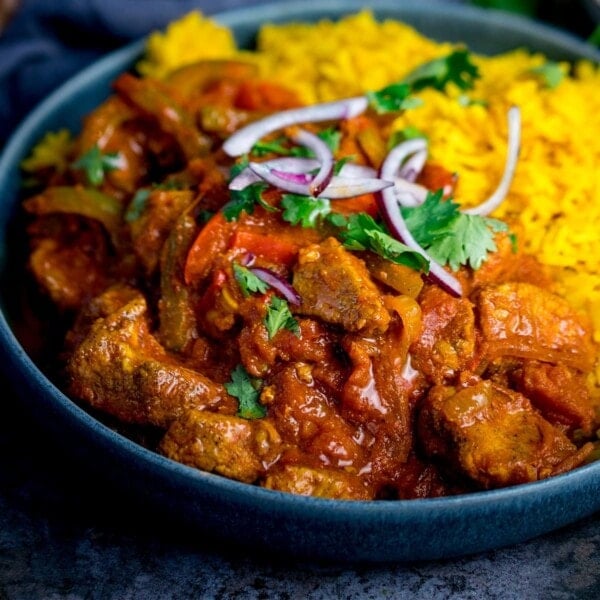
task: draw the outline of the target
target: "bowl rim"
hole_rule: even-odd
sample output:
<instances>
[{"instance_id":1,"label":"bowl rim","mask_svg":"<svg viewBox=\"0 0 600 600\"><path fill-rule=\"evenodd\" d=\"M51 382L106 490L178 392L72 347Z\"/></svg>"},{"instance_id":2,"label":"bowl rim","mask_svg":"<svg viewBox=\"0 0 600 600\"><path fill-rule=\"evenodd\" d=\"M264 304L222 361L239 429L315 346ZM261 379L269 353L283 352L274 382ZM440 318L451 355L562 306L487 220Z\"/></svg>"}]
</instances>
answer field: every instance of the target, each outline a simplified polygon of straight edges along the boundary
<instances>
[{"instance_id":1,"label":"bowl rim","mask_svg":"<svg viewBox=\"0 0 600 600\"><path fill-rule=\"evenodd\" d=\"M566 489L576 489L580 486L600 488L600 461L582 466L569 472L539 481L498 489L438 498L364 501L327 499L294 495L239 482L178 463L140 445L109 428L80 407L49 380L24 349L11 328L2 308L0 312L0 355L4 355L2 366L9 378L33 393L47 395L58 417L85 434L93 436L93 443L136 462L139 466L185 487L193 493L209 487L213 493L249 506L256 502L269 505L276 512L284 514L288 511L307 510L318 513L325 523L359 519L366 524L381 520L408 523L415 519L446 518L458 511L496 509L519 503L563 496ZM0 190L16 190L10 181L15 169L30 148L34 135L41 127L48 114L56 110L67 96L115 70L115 66L130 66L139 56L146 42L143 38L110 53L65 82L37 106L11 136L0 158ZM262 10L263 20L289 20L303 17L307 8L304 2L296 0L246 7L218 13L210 17L234 29L252 19L258 7ZM526 37L531 31L550 36L564 46L568 52L600 62L600 53L580 40L555 28L503 13L503 21ZM434 9L448 15L465 15L471 19L492 18L489 12L474 7L430 1L400 3L389 0L373 0L368 7L376 13L382 11L398 12L416 5L418 12ZM355 0L320 0L319 12L332 14L336 17L362 9L363 2ZM600 508L600 499L568 523L591 514ZM11 196L10 202L16 204Z\"/></svg>"}]
</instances>

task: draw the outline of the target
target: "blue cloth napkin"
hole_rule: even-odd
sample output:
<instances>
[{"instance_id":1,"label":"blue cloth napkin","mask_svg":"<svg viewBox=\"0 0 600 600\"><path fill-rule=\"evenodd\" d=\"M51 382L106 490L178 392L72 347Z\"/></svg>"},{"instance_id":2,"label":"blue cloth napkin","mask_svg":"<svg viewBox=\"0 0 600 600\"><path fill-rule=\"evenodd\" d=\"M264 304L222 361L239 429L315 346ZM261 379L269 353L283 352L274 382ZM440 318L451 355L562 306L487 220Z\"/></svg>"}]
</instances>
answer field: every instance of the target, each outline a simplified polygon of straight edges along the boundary
<instances>
[{"instance_id":1,"label":"blue cloth napkin","mask_svg":"<svg viewBox=\"0 0 600 600\"><path fill-rule=\"evenodd\" d=\"M21 0L20 6L0 38L0 147L28 112L62 82L107 52L145 35L150 31L164 27L168 22L194 9L198 9L207 15L244 5L258 4L260 0Z\"/></svg>"}]
</instances>

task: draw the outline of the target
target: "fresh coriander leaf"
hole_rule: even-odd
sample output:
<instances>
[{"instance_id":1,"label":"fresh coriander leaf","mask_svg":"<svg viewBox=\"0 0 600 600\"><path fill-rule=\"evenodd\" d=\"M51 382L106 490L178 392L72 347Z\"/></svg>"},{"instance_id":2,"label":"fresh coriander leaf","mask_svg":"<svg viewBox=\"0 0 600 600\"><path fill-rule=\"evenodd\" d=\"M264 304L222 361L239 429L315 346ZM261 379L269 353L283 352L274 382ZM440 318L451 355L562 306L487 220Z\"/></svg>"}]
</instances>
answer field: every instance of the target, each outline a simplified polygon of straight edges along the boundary
<instances>
[{"instance_id":1,"label":"fresh coriander leaf","mask_svg":"<svg viewBox=\"0 0 600 600\"><path fill-rule=\"evenodd\" d=\"M340 213L331 212L326 215L324 220L331 225L337 228L344 228L348 225L348 220L346 216Z\"/></svg>"},{"instance_id":2,"label":"fresh coriander leaf","mask_svg":"<svg viewBox=\"0 0 600 600\"><path fill-rule=\"evenodd\" d=\"M249 166L249 160L248 155L243 155L240 160L233 165L230 170L230 182Z\"/></svg>"},{"instance_id":3,"label":"fresh coriander leaf","mask_svg":"<svg viewBox=\"0 0 600 600\"><path fill-rule=\"evenodd\" d=\"M263 281L259 278L247 268L234 262L233 265L233 270L234 276L244 296L247 297L252 293L258 293L265 294L269 287L268 284Z\"/></svg>"},{"instance_id":4,"label":"fresh coriander leaf","mask_svg":"<svg viewBox=\"0 0 600 600\"><path fill-rule=\"evenodd\" d=\"M451 199L443 200L443 191L439 190L435 192L429 192L425 200L421 205L409 208L404 206L401 210L407 227L421 246L426 247L433 243L433 242L455 217L459 215L459 205L453 202Z\"/></svg>"},{"instance_id":5,"label":"fresh coriander leaf","mask_svg":"<svg viewBox=\"0 0 600 600\"><path fill-rule=\"evenodd\" d=\"M518 236L514 233L510 232L508 236L511 244L511 249L514 255L518 253Z\"/></svg>"},{"instance_id":6,"label":"fresh coriander leaf","mask_svg":"<svg viewBox=\"0 0 600 600\"><path fill-rule=\"evenodd\" d=\"M77 160L72 164L73 168L83 170L90 185L98 186L103 183L105 174L110 171L115 170L120 168L122 162L121 155L117 152L103 154L98 145L94 145Z\"/></svg>"},{"instance_id":7,"label":"fresh coriander leaf","mask_svg":"<svg viewBox=\"0 0 600 600\"><path fill-rule=\"evenodd\" d=\"M388 144L388 148L393 148L399 144L405 141L409 140L422 138L427 139L427 135L415 126L410 126L410 125L402 129L393 132L389 139Z\"/></svg>"},{"instance_id":8,"label":"fresh coriander leaf","mask_svg":"<svg viewBox=\"0 0 600 600\"><path fill-rule=\"evenodd\" d=\"M238 400L238 410L236 415L245 419L254 419L263 418L267 412L265 407L259 401L261 380L251 378L242 365L239 363L231 374L231 380L224 384L227 392Z\"/></svg>"},{"instance_id":9,"label":"fresh coriander leaf","mask_svg":"<svg viewBox=\"0 0 600 600\"><path fill-rule=\"evenodd\" d=\"M547 61L542 65L530 69L529 72L538 78L546 88L552 89L556 88L563 81L565 74L560 64L552 61Z\"/></svg>"},{"instance_id":10,"label":"fresh coriander leaf","mask_svg":"<svg viewBox=\"0 0 600 600\"><path fill-rule=\"evenodd\" d=\"M129 223L136 221L140 217L146 206L148 198L150 197L150 189L142 188L135 193L127 209L124 216L125 221Z\"/></svg>"},{"instance_id":11,"label":"fresh coriander leaf","mask_svg":"<svg viewBox=\"0 0 600 600\"><path fill-rule=\"evenodd\" d=\"M284 220L294 225L300 224L303 227L308 227L315 228L319 219L325 217L330 211L330 202L328 199L316 198L312 198L305 196L290 194L283 194L281 204L284 210L282 216Z\"/></svg>"},{"instance_id":12,"label":"fresh coriander leaf","mask_svg":"<svg viewBox=\"0 0 600 600\"><path fill-rule=\"evenodd\" d=\"M262 193L268 187L266 183L262 182L256 182L248 186L241 190L231 190L231 199L223 208L223 213L227 221L236 220L243 210L249 214L253 214L256 204L260 204L264 206L264 201L262 199ZM274 207L269 206L269 210Z\"/></svg>"},{"instance_id":13,"label":"fresh coriander leaf","mask_svg":"<svg viewBox=\"0 0 600 600\"><path fill-rule=\"evenodd\" d=\"M260 157L269 154L291 155L291 151L290 147L286 145L286 138L280 137L274 140L264 141L259 141L251 148L251 154Z\"/></svg>"},{"instance_id":14,"label":"fresh coriander leaf","mask_svg":"<svg viewBox=\"0 0 600 600\"><path fill-rule=\"evenodd\" d=\"M419 253L394 238L367 213L358 213L349 216L345 230L341 231L340 236L344 246L350 250L359 251L369 250L392 262L405 265L417 270L428 272L429 265L425 258Z\"/></svg>"},{"instance_id":15,"label":"fresh coriander leaf","mask_svg":"<svg viewBox=\"0 0 600 600\"><path fill-rule=\"evenodd\" d=\"M418 67L403 79L403 83L409 86L410 91L418 91L430 87L443 91L449 83L453 83L463 90L471 89L475 79L479 77L479 72L477 67L471 60L469 52L465 49L458 49L445 56L425 63Z\"/></svg>"},{"instance_id":16,"label":"fresh coriander leaf","mask_svg":"<svg viewBox=\"0 0 600 600\"><path fill-rule=\"evenodd\" d=\"M331 127L321 131L317 134L327 145L333 153L337 152L339 149L342 137L341 131L333 127Z\"/></svg>"},{"instance_id":17,"label":"fresh coriander leaf","mask_svg":"<svg viewBox=\"0 0 600 600\"><path fill-rule=\"evenodd\" d=\"M357 158L353 155L348 155L350 156L345 156L336 161L335 161L334 165L333 174L338 176L345 165L346 164L356 159Z\"/></svg>"},{"instance_id":18,"label":"fresh coriander leaf","mask_svg":"<svg viewBox=\"0 0 600 600\"><path fill-rule=\"evenodd\" d=\"M420 99L411 96L412 88L408 83L401 82L389 85L377 91L368 91L366 94L370 105L378 114L382 114L414 108L423 104Z\"/></svg>"},{"instance_id":19,"label":"fresh coriander leaf","mask_svg":"<svg viewBox=\"0 0 600 600\"><path fill-rule=\"evenodd\" d=\"M268 333L269 339L272 339L277 332L282 329L287 329L293 332L296 336L300 337L300 328L298 323L292 314L286 301L276 296L272 296L269 306L267 308L267 313L264 322Z\"/></svg>"},{"instance_id":20,"label":"fresh coriander leaf","mask_svg":"<svg viewBox=\"0 0 600 600\"><path fill-rule=\"evenodd\" d=\"M488 107L488 102L484 100L469 97L467 94L460 94L457 99L458 104L463 107L476 106Z\"/></svg>"},{"instance_id":21,"label":"fresh coriander leaf","mask_svg":"<svg viewBox=\"0 0 600 600\"><path fill-rule=\"evenodd\" d=\"M424 203L415 207L404 207L402 212L407 226L416 240L434 259L442 264L448 264L455 272L462 265L467 265L477 270L487 258L488 253L497 249L493 233L507 230L506 224L501 221L477 215L469 215L459 210L459 205L449 199L444 201L441 191L429 193Z\"/></svg>"}]
</instances>

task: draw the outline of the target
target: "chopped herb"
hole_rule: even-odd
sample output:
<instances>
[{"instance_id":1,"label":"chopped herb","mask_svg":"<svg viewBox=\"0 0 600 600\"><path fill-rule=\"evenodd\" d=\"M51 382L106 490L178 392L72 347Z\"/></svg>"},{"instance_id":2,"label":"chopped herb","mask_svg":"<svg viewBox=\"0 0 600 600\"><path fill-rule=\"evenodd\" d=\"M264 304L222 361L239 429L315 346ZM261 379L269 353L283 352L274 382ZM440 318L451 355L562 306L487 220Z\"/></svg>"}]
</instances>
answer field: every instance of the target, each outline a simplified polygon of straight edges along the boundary
<instances>
[{"instance_id":1,"label":"chopped herb","mask_svg":"<svg viewBox=\"0 0 600 600\"><path fill-rule=\"evenodd\" d=\"M269 287L268 284L263 281L259 278L247 268L234 262L233 267L234 276L244 296L247 297L252 293L258 293L265 294Z\"/></svg>"},{"instance_id":2,"label":"chopped herb","mask_svg":"<svg viewBox=\"0 0 600 600\"><path fill-rule=\"evenodd\" d=\"M324 220L331 225L337 228L343 228L347 227L348 222L348 218L344 215L340 213L331 212L325 216Z\"/></svg>"},{"instance_id":3,"label":"chopped herb","mask_svg":"<svg viewBox=\"0 0 600 600\"><path fill-rule=\"evenodd\" d=\"M139 219L147 204L147 201L150 196L150 190L146 188L138 189L133 197L125 213L124 218L126 222L130 223Z\"/></svg>"},{"instance_id":4,"label":"chopped herb","mask_svg":"<svg viewBox=\"0 0 600 600\"><path fill-rule=\"evenodd\" d=\"M529 72L538 78L546 88L552 89L557 88L564 78L565 74L560 64L552 61L547 61L542 65L530 69Z\"/></svg>"},{"instance_id":5,"label":"chopped herb","mask_svg":"<svg viewBox=\"0 0 600 600\"><path fill-rule=\"evenodd\" d=\"M541 4L541 0L471 0L472 4L483 7L490 8L532 16L536 15L537 4Z\"/></svg>"},{"instance_id":6,"label":"chopped herb","mask_svg":"<svg viewBox=\"0 0 600 600\"><path fill-rule=\"evenodd\" d=\"M290 155L292 152L290 148L286 143L286 138L280 137L275 140L267 141L259 141L251 148L251 154L259 157L268 154L273 154Z\"/></svg>"},{"instance_id":7,"label":"chopped herb","mask_svg":"<svg viewBox=\"0 0 600 600\"><path fill-rule=\"evenodd\" d=\"M425 258L420 254L394 238L379 224L369 215L365 213L352 214L348 219L345 230L341 230L340 237L346 248L356 251L369 250L392 262L404 265L417 270L428 272L429 265Z\"/></svg>"},{"instance_id":8,"label":"chopped herb","mask_svg":"<svg viewBox=\"0 0 600 600\"><path fill-rule=\"evenodd\" d=\"M266 329L271 340L277 332L282 329L286 329L292 331L296 336L300 336L300 328L298 323L292 314L286 301L276 296L272 296L269 306L267 308L267 313L264 322Z\"/></svg>"},{"instance_id":9,"label":"chopped herb","mask_svg":"<svg viewBox=\"0 0 600 600\"><path fill-rule=\"evenodd\" d=\"M404 207L402 211L406 224L418 243L426 249L434 259L443 264L448 264L455 272L462 265L467 265L477 270L486 259L488 253L497 250L493 233L507 230L506 224L501 221L477 215L470 215L460 211L458 204L449 199L444 201L441 190L435 193L429 193L423 204L415 207Z\"/></svg>"},{"instance_id":10,"label":"chopped herb","mask_svg":"<svg viewBox=\"0 0 600 600\"><path fill-rule=\"evenodd\" d=\"M94 145L77 160L72 165L73 168L83 170L90 185L97 186L103 183L105 174L110 171L115 170L120 168L122 163L121 155L117 152L109 153L102 153L98 145Z\"/></svg>"},{"instance_id":11,"label":"chopped herb","mask_svg":"<svg viewBox=\"0 0 600 600\"><path fill-rule=\"evenodd\" d=\"M421 100L411 96L412 90L411 86L407 83L394 83L378 91L368 91L366 95L372 108L379 114L383 114L393 112L414 108L422 104Z\"/></svg>"},{"instance_id":12,"label":"chopped herb","mask_svg":"<svg viewBox=\"0 0 600 600\"><path fill-rule=\"evenodd\" d=\"M230 181L232 180L248 167L249 163L249 159L247 155L243 155L241 159L232 166L230 170Z\"/></svg>"},{"instance_id":13,"label":"chopped herb","mask_svg":"<svg viewBox=\"0 0 600 600\"><path fill-rule=\"evenodd\" d=\"M388 148L393 148L399 144L405 141L415 139L427 139L427 135L422 131L416 127L409 125L400 130L394 131L390 137L388 143Z\"/></svg>"},{"instance_id":14,"label":"chopped herb","mask_svg":"<svg viewBox=\"0 0 600 600\"><path fill-rule=\"evenodd\" d=\"M308 157L313 157L314 153L304 146L291 145L290 141L284 137L280 137L270 141L258 141L252 148L251 153L257 156L263 156L267 154L277 154L285 156ZM341 142L342 135L340 131L334 127L330 127L317 133L317 136L323 140L334 154L338 150Z\"/></svg>"},{"instance_id":15,"label":"chopped herb","mask_svg":"<svg viewBox=\"0 0 600 600\"><path fill-rule=\"evenodd\" d=\"M479 77L478 67L471 61L470 54L466 49L458 49L443 57L438 58L421 65L403 79L403 83L408 84L412 91L418 91L430 87L443 91L449 83L453 83L463 90L471 89L475 79Z\"/></svg>"},{"instance_id":16,"label":"chopped herb","mask_svg":"<svg viewBox=\"0 0 600 600\"><path fill-rule=\"evenodd\" d=\"M349 155L351 156L346 156L341 158L334 163L334 167L333 172L334 175L339 175L345 164L353 160L356 160L356 157L353 155Z\"/></svg>"},{"instance_id":17,"label":"chopped herb","mask_svg":"<svg viewBox=\"0 0 600 600\"><path fill-rule=\"evenodd\" d=\"M232 373L230 382L224 384L228 393L238 400L238 410L236 415L245 419L254 419L263 418L266 414L266 408L260 404L259 400L261 381L258 379L251 378L242 365L238 364Z\"/></svg>"},{"instance_id":18,"label":"chopped herb","mask_svg":"<svg viewBox=\"0 0 600 600\"><path fill-rule=\"evenodd\" d=\"M283 194L281 204L284 210L282 215L284 220L294 225L300 224L303 227L315 227L320 218L325 217L330 211L330 202L328 199L316 198L312 198L305 196L290 194Z\"/></svg>"},{"instance_id":19,"label":"chopped herb","mask_svg":"<svg viewBox=\"0 0 600 600\"><path fill-rule=\"evenodd\" d=\"M248 186L241 190L231 190L231 200L223 207L223 213L227 221L236 220L243 210L249 214L253 214L256 204L260 204L268 210L276 210L262 200L262 193L268 187L266 183L262 182L256 182Z\"/></svg>"},{"instance_id":20,"label":"chopped herb","mask_svg":"<svg viewBox=\"0 0 600 600\"><path fill-rule=\"evenodd\" d=\"M476 106L480 106L484 107L488 106L488 102L484 100L480 99L472 98L466 94L462 94L458 96L457 101L459 105L465 107Z\"/></svg>"}]
</instances>

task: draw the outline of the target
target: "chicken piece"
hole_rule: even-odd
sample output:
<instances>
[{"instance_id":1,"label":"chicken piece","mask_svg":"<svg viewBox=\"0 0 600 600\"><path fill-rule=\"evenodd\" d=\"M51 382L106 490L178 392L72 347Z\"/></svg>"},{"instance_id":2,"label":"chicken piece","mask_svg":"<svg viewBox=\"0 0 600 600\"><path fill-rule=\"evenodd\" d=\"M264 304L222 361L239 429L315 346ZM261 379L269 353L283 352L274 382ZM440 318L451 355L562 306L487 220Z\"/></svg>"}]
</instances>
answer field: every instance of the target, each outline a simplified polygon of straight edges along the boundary
<instances>
[{"instance_id":1,"label":"chicken piece","mask_svg":"<svg viewBox=\"0 0 600 600\"><path fill-rule=\"evenodd\" d=\"M357 332L381 332L387 329L390 317L383 303L382 295L373 282L364 263L348 251L334 238L329 238L322 243L310 245L300 250L297 264L294 270L293 285L302 298L302 305L297 309L299 313L317 317L326 322L341 326L348 331Z\"/></svg>"},{"instance_id":2,"label":"chicken piece","mask_svg":"<svg viewBox=\"0 0 600 600\"><path fill-rule=\"evenodd\" d=\"M562 364L555 365L534 361L523 361L523 365L512 373L511 379L517 390L524 394L543 415L546 419L555 424L564 426L570 431L580 428L585 435L590 435L595 425L595 412L591 397L583 374Z\"/></svg>"},{"instance_id":3,"label":"chicken piece","mask_svg":"<svg viewBox=\"0 0 600 600\"><path fill-rule=\"evenodd\" d=\"M276 468L270 471L265 480L264 487L271 489L300 495L334 499L357 500L365 500L372 499L372 494L356 475L342 471L338 471L330 469L317 469L303 466L288 465Z\"/></svg>"},{"instance_id":4,"label":"chicken piece","mask_svg":"<svg viewBox=\"0 0 600 600\"><path fill-rule=\"evenodd\" d=\"M592 368L595 356L589 323L562 298L548 291L527 283L506 283L501 285L484 287L475 297L484 344L483 350L486 358L492 359L504 356L513 356L553 363L560 362L586 372Z\"/></svg>"},{"instance_id":5,"label":"chicken piece","mask_svg":"<svg viewBox=\"0 0 600 600\"><path fill-rule=\"evenodd\" d=\"M276 428L267 420L247 420L234 416L218 414L200 410L190 410L172 423L159 445L159 450L168 457L178 462L209 472L213 472L240 481L252 483L265 474L265 466L277 461L281 440Z\"/></svg>"},{"instance_id":6,"label":"chicken piece","mask_svg":"<svg viewBox=\"0 0 600 600\"><path fill-rule=\"evenodd\" d=\"M593 447L590 443L579 449L571 442L561 430L545 420L522 394L500 387L489 381L481 381L475 385L458 390L451 387L438 386L433 388L423 405L418 420L418 434L425 453L430 457L440 459L450 472L465 476L485 488L501 487L538 480L577 466L582 462Z\"/></svg>"},{"instance_id":7,"label":"chicken piece","mask_svg":"<svg viewBox=\"0 0 600 600\"><path fill-rule=\"evenodd\" d=\"M76 347L67 364L70 392L96 408L129 423L148 424L164 427L187 410L191 408L214 410L232 414L237 410L237 402L227 394L223 387L197 372L178 365L166 353L162 347L149 331L145 298L139 294L115 312L94 322L84 340Z\"/></svg>"},{"instance_id":8,"label":"chicken piece","mask_svg":"<svg viewBox=\"0 0 600 600\"><path fill-rule=\"evenodd\" d=\"M432 383L439 384L453 380L460 371L469 370L472 366L475 356L476 345L475 320L472 303L467 298L455 298L436 286L428 286L423 291L419 299L422 313L421 333L410 349L414 368L423 373Z\"/></svg>"}]
</instances>

